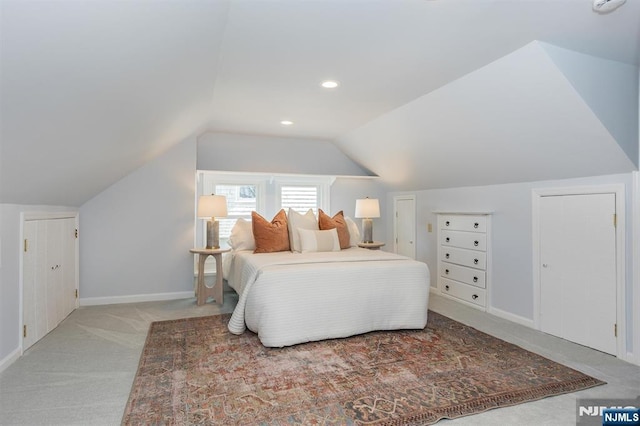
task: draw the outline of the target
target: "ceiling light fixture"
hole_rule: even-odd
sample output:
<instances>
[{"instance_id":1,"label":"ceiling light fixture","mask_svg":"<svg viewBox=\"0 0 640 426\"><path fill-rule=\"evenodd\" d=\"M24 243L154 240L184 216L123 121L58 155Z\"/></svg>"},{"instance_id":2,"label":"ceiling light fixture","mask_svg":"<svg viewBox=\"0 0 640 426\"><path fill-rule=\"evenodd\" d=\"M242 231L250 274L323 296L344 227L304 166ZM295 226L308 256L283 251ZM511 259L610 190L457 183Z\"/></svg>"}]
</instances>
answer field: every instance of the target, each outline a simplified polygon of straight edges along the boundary
<instances>
[{"instance_id":1,"label":"ceiling light fixture","mask_svg":"<svg viewBox=\"0 0 640 426\"><path fill-rule=\"evenodd\" d=\"M283 120L279 123L281 123L281 125L286 126L290 126L294 123L292 121L288 120Z\"/></svg>"},{"instance_id":2,"label":"ceiling light fixture","mask_svg":"<svg viewBox=\"0 0 640 426\"><path fill-rule=\"evenodd\" d=\"M612 11L616 9L626 2L626 0L594 0L593 5L593 10L600 13L607 13Z\"/></svg>"},{"instance_id":3,"label":"ceiling light fixture","mask_svg":"<svg viewBox=\"0 0 640 426\"><path fill-rule=\"evenodd\" d=\"M328 80L322 82L321 85L323 88L332 89L338 87L339 83L336 81Z\"/></svg>"}]
</instances>

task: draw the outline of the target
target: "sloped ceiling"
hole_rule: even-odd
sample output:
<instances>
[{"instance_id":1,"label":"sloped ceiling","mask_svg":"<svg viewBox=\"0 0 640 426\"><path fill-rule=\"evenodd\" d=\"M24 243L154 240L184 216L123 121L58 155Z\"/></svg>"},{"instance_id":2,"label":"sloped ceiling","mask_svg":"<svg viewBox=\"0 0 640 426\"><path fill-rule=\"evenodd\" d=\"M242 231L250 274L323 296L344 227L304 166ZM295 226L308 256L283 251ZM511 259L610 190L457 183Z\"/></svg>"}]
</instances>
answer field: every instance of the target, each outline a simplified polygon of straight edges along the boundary
<instances>
[{"instance_id":1,"label":"sloped ceiling","mask_svg":"<svg viewBox=\"0 0 640 426\"><path fill-rule=\"evenodd\" d=\"M631 171L635 166L603 124L549 56L542 43L532 42L527 46L372 121L340 139L339 146L349 155L360 160L364 166L377 172L385 182L398 189L441 188L529 181L599 175ZM637 71L630 82L637 81Z\"/></svg>"},{"instance_id":2,"label":"sloped ceiling","mask_svg":"<svg viewBox=\"0 0 640 426\"><path fill-rule=\"evenodd\" d=\"M1 5L1 116L0 201L10 203L45 204L77 206L205 124L209 118L220 46L225 26L228 4L220 1L199 2L51 1L16 2L2 0Z\"/></svg>"},{"instance_id":3,"label":"sloped ceiling","mask_svg":"<svg viewBox=\"0 0 640 426\"><path fill-rule=\"evenodd\" d=\"M0 202L79 205L184 137L204 130L334 141L358 162L381 176L386 174L386 163L370 159L360 138L376 120L386 121L392 112L428 94L454 97L437 101L455 111L461 109L455 83L449 90L440 90L536 40L600 58L637 66L640 56L640 1L629 1L613 13L602 15L591 11L592 0L422 0L260 1L256 0L110 1L36 1L4 0L0 2ZM589 174L624 171L629 168L618 149L630 155L635 144L617 140L628 138L629 132L615 130L620 123L587 106L604 98L599 93L584 101L580 80L549 54L538 54L545 62L538 66L548 77L534 81L560 88L564 110L576 107L581 113L568 113L569 126L556 123L541 102L530 108L531 118L510 134L530 134L532 121L551 125L548 136L556 141L558 153L575 153L575 143L566 143L559 135L574 134L588 117L582 149L603 155L609 165L589 170ZM394 136L386 141L404 149L404 161L436 155L446 146L456 145L459 130L442 131L437 146L426 146L421 127L396 125L379 131ZM465 124L467 150L483 151L482 145L498 134L505 142L507 133L499 134L506 117L484 115L495 123L492 127L473 119ZM446 174L433 179L420 173L421 163L409 163L404 182L392 170L389 179L404 187L426 188L450 178ZM523 149L535 151L547 178L561 178L565 164L543 162L546 158L533 143ZM527 179L534 174L519 173L515 163L487 181ZM318 87L323 79L337 79L342 85L331 92ZM484 150L505 149L502 154L521 150L522 145L490 145ZM497 155L483 165L490 175L507 161L496 162ZM505 89L496 82L492 88L475 87L480 97L490 97L489 91ZM468 173L455 179L459 185L474 184L478 180ZM296 123L285 128L278 123L285 118ZM508 106L494 106L495 112L510 112ZM526 86L530 82L517 75L514 79ZM594 132L601 136L591 147ZM518 101L503 95L503 102ZM477 86L486 83L476 77Z\"/></svg>"}]
</instances>

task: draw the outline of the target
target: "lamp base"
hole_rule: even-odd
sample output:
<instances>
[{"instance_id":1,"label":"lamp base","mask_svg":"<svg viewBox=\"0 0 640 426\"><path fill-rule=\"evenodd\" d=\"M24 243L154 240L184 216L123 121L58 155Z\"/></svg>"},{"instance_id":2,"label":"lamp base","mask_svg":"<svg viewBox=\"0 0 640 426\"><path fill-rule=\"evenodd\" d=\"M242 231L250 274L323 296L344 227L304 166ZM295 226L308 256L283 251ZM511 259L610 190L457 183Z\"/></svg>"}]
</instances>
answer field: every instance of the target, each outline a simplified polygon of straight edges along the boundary
<instances>
[{"instance_id":1,"label":"lamp base","mask_svg":"<svg viewBox=\"0 0 640 426\"><path fill-rule=\"evenodd\" d=\"M212 220L207 221L207 234L206 249L220 249L219 242L219 222L212 218Z\"/></svg>"},{"instance_id":2,"label":"lamp base","mask_svg":"<svg viewBox=\"0 0 640 426\"><path fill-rule=\"evenodd\" d=\"M362 221L363 231L363 242L366 243L373 243L372 232L372 226L373 222L372 219L368 218L364 218Z\"/></svg>"}]
</instances>

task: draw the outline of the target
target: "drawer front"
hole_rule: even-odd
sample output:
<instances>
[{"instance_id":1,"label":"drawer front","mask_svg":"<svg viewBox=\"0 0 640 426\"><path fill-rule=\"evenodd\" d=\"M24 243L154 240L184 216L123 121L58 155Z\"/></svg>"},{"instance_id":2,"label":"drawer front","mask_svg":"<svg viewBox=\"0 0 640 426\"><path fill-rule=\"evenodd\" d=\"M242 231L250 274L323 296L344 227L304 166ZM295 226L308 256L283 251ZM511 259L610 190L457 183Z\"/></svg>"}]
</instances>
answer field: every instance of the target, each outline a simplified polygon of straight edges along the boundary
<instances>
[{"instance_id":1,"label":"drawer front","mask_svg":"<svg viewBox=\"0 0 640 426\"><path fill-rule=\"evenodd\" d=\"M441 253L441 259L445 262L456 264L482 270L486 269L486 253L478 251L442 246L440 247Z\"/></svg>"},{"instance_id":2,"label":"drawer front","mask_svg":"<svg viewBox=\"0 0 640 426\"><path fill-rule=\"evenodd\" d=\"M450 296L481 306L486 306L486 294L485 290L444 278L441 278L441 292Z\"/></svg>"},{"instance_id":3,"label":"drawer front","mask_svg":"<svg viewBox=\"0 0 640 426\"><path fill-rule=\"evenodd\" d=\"M443 229L478 232L486 232L486 216L460 215L444 215L441 217L440 228Z\"/></svg>"},{"instance_id":4,"label":"drawer front","mask_svg":"<svg viewBox=\"0 0 640 426\"><path fill-rule=\"evenodd\" d=\"M475 250L486 251L486 234L470 232L443 230L441 232L441 244L443 245L464 248Z\"/></svg>"},{"instance_id":5,"label":"drawer front","mask_svg":"<svg viewBox=\"0 0 640 426\"><path fill-rule=\"evenodd\" d=\"M440 273L442 277L458 281L480 288L486 288L486 275L485 271L480 270L457 265L444 262L440 262Z\"/></svg>"}]
</instances>

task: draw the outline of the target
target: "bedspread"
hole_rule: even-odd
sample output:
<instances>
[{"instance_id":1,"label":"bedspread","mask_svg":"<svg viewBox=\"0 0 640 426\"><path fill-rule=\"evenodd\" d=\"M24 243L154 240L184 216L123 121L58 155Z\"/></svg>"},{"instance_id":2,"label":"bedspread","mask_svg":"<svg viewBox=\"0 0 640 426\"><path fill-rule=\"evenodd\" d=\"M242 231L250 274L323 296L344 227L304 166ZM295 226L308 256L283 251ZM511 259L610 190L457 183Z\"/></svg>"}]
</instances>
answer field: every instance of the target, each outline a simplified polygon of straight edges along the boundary
<instances>
[{"instance_id":1,"label":"bedspread","mask_svg":"<svg viewBox=\"0 0 640 426\"><path fill-rule=\"evenodd\" d=\"M375 330L407 328L423 328L426 323L429 286L429 273L426 264L388 252L351 248L337 252L303 253L284 252L260 254L245 252L235 252L227 279L230 285L240 296L228 326L231 333L240 334L248 328L257 333L265 346L284 346L314 340L347 336Z\"/></svg>"}]
</instances>

